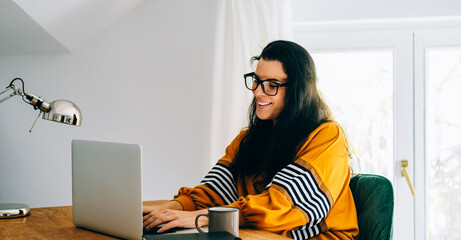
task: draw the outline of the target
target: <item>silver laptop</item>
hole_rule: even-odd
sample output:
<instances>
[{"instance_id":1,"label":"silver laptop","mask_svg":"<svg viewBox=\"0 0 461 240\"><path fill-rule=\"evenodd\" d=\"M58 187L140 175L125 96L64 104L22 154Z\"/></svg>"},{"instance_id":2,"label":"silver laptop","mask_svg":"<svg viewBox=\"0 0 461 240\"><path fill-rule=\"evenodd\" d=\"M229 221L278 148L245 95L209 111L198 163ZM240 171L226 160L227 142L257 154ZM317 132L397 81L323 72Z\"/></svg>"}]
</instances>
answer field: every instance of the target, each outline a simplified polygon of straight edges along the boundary
<instances>
[{"instance_id":1,"label":"silver laptop","mask_svg":"<svg viewBox=\"0 0 461 240\"><path fill-rule=\"evenodd\" d=\"M79 140L72 140L72 196L73 222L76 226L88 229L122 238L131 239L141 239L143 233L142 226L141 149L140 145L134 144L115 143Z\"/></svg>"}]
</instances>

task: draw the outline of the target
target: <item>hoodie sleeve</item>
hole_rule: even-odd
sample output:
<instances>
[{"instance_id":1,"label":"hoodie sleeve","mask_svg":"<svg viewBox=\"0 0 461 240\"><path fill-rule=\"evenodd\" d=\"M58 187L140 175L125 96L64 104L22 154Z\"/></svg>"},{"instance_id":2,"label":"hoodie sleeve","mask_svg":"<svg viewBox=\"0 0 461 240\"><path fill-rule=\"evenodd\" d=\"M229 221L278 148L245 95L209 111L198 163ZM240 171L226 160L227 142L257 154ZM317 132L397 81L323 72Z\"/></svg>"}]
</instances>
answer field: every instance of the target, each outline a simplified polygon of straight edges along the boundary
<instances>
[{"instance_id":1,"label":"hoodie sleeve","mask_svg":"<svg viewBox=\"0 0 461 240\"><path fill-rule=\"evenodd\" d=\"M188 211L202 209L217 206L221 206L229 204L236 201L238 199L236 182L228 168L237 153L239 145L246 131L241 131L240 133L231 143L226 149L225 154L203 179L198 186L192 188L184 187L180 189L178 194L173 198L183 206L183 209Z\"/></svg>"}]
</instances>

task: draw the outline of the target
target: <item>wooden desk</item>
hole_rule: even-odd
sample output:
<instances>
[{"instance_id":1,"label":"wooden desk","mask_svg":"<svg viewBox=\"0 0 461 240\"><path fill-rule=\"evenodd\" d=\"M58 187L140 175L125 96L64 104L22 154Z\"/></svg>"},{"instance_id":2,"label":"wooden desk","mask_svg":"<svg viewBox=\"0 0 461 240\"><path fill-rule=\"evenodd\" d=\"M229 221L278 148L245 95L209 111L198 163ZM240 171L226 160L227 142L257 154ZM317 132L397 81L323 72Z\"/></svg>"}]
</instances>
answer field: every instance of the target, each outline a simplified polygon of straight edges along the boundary
<instances>
[{"instance_id":1,"label":"wooden desk","mask_svg":"<svg viewBox=\"0 0 461 240\"><path fill-rule=\"evenodd\" d=\"M30 216L22 218L10 219L0 219L0 239L10 240L11 239L89 239L117 239L102 234L75 227L72 221L72 206L64 206L62 207L32 208ZM260 230L246 229L240 229L240 238L245 239L266 240L273 239L275 240L290 239L276 234ZM162 201L148 201L143 204L148 205L156 204Z\"/></svg>"}]
</instances>

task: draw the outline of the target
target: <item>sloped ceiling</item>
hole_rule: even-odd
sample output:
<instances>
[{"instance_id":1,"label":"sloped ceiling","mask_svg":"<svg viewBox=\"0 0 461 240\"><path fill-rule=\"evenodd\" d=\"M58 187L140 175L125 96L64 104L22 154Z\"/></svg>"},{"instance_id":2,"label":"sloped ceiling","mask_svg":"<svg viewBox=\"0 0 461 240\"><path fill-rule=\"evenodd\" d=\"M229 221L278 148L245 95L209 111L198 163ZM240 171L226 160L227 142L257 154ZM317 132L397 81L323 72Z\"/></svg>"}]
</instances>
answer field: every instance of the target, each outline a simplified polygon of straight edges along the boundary
<instances>
[{"instance_id":1,"label":"sloped ceiling","mask_svg":"<svg viewBox=\"0 0 461 240\"><path fill-rule=\"evenodd\" d=\"M34 54L53 53L62 53L71 51L88 41L94 36L114 23L144 0L39 0L0 0L0 55Z\"/></svg>"},{"instance_id":2,"label":"sloped ceiling","mask_svg":"<svg viewBox=\"0 0 461 240\"><path fill-rule=\"evenodd\" d=\"M0 0L0 55L21 54L51 53L64 52L69 50L65 47L45 30L12 1L8 0Z\"/></svg>"}]
</instances>

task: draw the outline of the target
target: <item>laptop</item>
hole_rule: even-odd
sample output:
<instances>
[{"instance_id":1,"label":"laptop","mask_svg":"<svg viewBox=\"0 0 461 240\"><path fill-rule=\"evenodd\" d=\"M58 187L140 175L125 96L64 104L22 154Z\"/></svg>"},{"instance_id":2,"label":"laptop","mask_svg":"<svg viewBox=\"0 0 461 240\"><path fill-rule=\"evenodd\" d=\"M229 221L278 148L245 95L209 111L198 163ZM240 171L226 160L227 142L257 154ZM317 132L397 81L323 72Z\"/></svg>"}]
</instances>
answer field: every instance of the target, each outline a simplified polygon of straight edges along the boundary
<instances>
[{"instance_id":1,"label":"laptop","mask_svg":"<svg viewBox=\"0 0 461 240\"><path fill-rule=\"evenodd\" d=\"M206 234L199 234L196 229L177 229L160 234L153 232L148 232L143 229L142 217L141 160L141 145L133 144L80 140L73 139L72 144L72 200L73 222L76 226L121 238L130 239L236 239L230 234L225 232ZM205 226L204 231L209 231Z\"/></svg>"},{"instance_id":2,"label":"laptop","mask_svg":"<svg viewBox=\"0 0 461 240\"><path fill-rule=\"evenodd\" d=\"M73 222L76 226L115 236L120 238L131 239L142 239L143 230L142 225L142 192L141 185L142 181L141 174L141 146L136 144L116 143L81 140L72 140L72 198Z\"/></svg>"}]
</instances>

